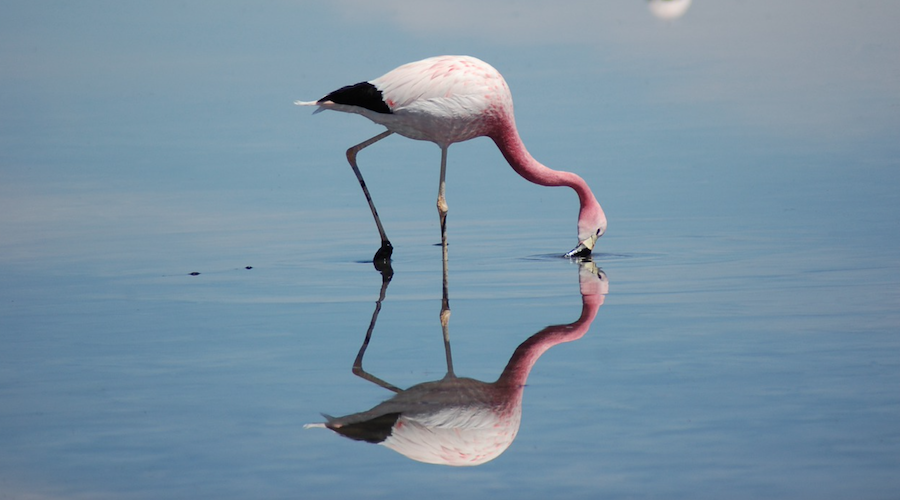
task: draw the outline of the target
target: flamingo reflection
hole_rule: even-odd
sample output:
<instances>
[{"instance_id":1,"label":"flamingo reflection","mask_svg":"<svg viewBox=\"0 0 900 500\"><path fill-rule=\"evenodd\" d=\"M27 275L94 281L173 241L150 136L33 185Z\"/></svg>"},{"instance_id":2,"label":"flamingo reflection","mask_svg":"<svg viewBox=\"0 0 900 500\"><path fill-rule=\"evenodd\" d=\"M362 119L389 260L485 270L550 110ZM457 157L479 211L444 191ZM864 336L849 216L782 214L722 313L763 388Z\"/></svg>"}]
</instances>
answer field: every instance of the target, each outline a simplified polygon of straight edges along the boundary
<instances>
[{"instance_id":1,"label":"flamingo reflection","mask_svg":"<svg viewBox=\"0 0 900 500\"><path fill-rule=\"evenodd\" d=\"M340 417L326 416L327 422L305 426L328 428L348 438L383 445L416 461L453 466L474 466L493 460L505 451L516 437L521 420L523 390L530 371L540 356L555 345L580 339L588 330L608 290L607 276L589 260L579 261L579 280L582 299L582 309L579 319L569 324L548 326L522 343L514 352L499 378L491 383L456 376L453 369L448 332L449 314L445 269L441 317L447 366L447 373L442 379L418 384L403 390L380 379L363 370L362 363L390 278L390 273L385 273L380 294L364 341L353 366L354 374L396 393L393 397L367 411Z\"/></svg>"}]
</instances>

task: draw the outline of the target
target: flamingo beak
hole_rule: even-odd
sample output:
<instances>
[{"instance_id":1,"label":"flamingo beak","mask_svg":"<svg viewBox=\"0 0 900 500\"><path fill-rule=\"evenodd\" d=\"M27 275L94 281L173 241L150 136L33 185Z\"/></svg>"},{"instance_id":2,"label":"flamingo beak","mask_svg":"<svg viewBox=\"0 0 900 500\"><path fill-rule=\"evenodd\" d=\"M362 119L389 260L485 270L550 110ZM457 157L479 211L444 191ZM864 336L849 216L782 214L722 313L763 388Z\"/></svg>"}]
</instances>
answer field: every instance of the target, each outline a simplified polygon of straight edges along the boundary
<instances>
[{"instance_id":1,"label":"flamingo beak","mask_svg":"<svg viewBox=\"0 0 900 500\"><path fill-rule=\"evenodd\" d=\"M569 258L578 257L585 257L590 256L599 236L598 234L595 234L581 242L573 249L565 254L565 257Z\"/></svg>"}]
</instances>

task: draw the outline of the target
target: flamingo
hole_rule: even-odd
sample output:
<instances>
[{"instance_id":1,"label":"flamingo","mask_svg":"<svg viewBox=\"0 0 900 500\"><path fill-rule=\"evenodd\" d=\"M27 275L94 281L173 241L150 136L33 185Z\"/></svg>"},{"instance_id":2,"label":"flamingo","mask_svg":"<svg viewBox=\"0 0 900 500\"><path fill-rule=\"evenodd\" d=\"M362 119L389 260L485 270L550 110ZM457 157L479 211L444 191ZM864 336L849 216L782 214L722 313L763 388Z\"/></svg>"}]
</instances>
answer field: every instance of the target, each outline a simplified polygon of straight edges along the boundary
<instances>
[{"instance_id":1,"label":"flamingo","mask_svg":"<svg viewBox=\"0 0 900 500\"><path fill-rule=\"evenodd\" d=\"M512 96L502 75L489 64L471 56L438 56L403 65L376 79L342 87L315 101L294 101L298 106L317 106L315 113L328 110L359 114L388 129L348 149L346 155L366 197L381 238L381 246L374 256L374 262L389 260L393 250L357 164L356 157L361 150L395 133L408 138L433 142L441 148L440 176L437 203L440 222L442 243L446 243L446 219L448 208L445 195L445 183L448 147L452 144L483 136L491 138L512 168L527 181L544 186L568 186L576 192L580 205L577 227L578 243L565 257L582 257L590 255L598 239L606 231L607 221L604 212L586 182L574 173L548 168L533 158L526 149L517 131L514 118Z\"/></svg>"},{"instance_id":2,"label":"flamingo","mask_svg":"<svg viewBox=\"0 0 900 500\"><path fill-rule=\"evenodd\" d=\"M339 417L324 415L326 422L306 424L304 428L326 428L350 439L382 445L413 460L426 463L453 466L477 466L493 460L507 450L517 436L521 421L524 388L531 370L542 354L555 345L578 340L586 334L605 299L609 286L605 273L589 260L579 260L579 282L583 308L579 317L574 323L548 326L530 337L516 349L498 379L492 383L455 375L453 367L447 323L447 303L446 278L441 316L447 371L442 379L418 384L403 390L363 370L362 364L390 278L389 274L384 275L380 295L365 338L353 366L353 373L395 393L393 397L366 411Z\"/></svg>"}]
</instances>

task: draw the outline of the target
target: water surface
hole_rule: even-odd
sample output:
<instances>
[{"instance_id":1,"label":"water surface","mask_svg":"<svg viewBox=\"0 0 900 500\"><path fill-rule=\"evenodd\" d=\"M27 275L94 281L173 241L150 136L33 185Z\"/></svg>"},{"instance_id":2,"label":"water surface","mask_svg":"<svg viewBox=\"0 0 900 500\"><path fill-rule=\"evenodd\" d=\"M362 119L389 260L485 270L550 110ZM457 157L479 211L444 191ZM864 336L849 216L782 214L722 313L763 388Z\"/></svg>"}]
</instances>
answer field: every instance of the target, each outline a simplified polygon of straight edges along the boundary
<instances>
[{"instance_id":1,"label":"water surface","mask_svg":"<svg viewBox=\"0 0 900 500\"><path fill-rule=\"evenodd\" d=\"M377 11L350 0L326 5L163 3L153 9L88 2L76 6L11 2L2 24L0 125L0 490L7 498L404 498L428 491L433 498L892 498L899 488L900 280L898 174L898 7L829 2L694 4L679 19L658 20L644 4L578 3L551 11L532 3L499 4L476 18L469 3L436 17L428 4L396 1ZM534 364L522 393L521 424L508 450L481 466L459 468L420 463L390 449L303 425L370 409L394 394L351 372L382 290L382 277L367 260L378 247L377 233L342 151L380 131L359 117L299 110L290 103L376 76L402 63L441 53L470 53L498 66L513 90L520 132L533 155L552 167L576 171L591 185L611 221L593 261L608 279L608 291L583 336L550 348ZM557 256L573 246L577 206L572 192L529 185L510 170L488 139L451 147L448 177L450 341L455 374L486 382L497 380L518 346L539 332L578 322L585 305L578 264ZM396 250L389 283L365 357L365 371L400 389L443 378L447 370L441 322L442 270L436 209L438 148L393 136L365 151L359 160Z\"/></svg>"}]
</instances>

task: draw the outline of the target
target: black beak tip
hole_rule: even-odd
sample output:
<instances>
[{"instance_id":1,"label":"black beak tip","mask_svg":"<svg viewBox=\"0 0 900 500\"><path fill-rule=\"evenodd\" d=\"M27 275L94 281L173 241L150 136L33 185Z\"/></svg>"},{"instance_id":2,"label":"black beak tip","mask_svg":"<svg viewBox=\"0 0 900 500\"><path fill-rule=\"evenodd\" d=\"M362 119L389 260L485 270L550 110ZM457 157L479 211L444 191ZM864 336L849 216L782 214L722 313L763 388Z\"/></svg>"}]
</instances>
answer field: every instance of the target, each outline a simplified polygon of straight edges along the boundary
<instances>
[{"instance_id":1,"label":"black beak tip","mask_svg":"<svg viewBox=\"0 0 900 500\"><path fill-rule=\"evenodd\" d=\"M582 244L577 247L564 255L567 257L572 258L582 258L591 256L592 250L588 248Z\"/></svg>"}]
</instances>

